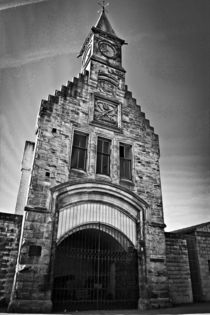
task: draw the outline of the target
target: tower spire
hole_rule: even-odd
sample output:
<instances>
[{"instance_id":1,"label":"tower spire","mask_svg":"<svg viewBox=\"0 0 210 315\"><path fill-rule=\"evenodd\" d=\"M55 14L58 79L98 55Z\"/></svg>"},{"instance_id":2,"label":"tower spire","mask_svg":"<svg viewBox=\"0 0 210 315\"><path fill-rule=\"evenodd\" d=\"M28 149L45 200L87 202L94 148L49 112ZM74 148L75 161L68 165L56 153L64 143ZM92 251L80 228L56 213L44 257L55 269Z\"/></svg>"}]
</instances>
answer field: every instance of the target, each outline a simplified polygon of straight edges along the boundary
<instances>
[{"instance_id":1,"label":"tower spire","mask_svg":"<svg viewBox=\"0 0 210 315\"><path fill-rule=\"evenodd\" d=\"M98 2L99 7L100 5L102 9L102 13L103 12L107 11L108 12L106 9L107 6L109 6L109 3L105 3L105 0L104 0L100 2ZM98 12L100 12L99 10Z\"/></svg>"},{"instance_id":2,"label":"tower spire","mask_svg":"<svg viewBox=\"0 0 210 315\"><path fill-rule=\"evenodd\" d=\"M106 12L107 12L106 8L109 4L108 2L106 5L104 0L101 2L103 3L99 2L98 3L101 7L102 8L99 12L101 11L101 13L97 22L95 26L95 28L100 29L100 30L108 33L112 35L116 36L115 32L112 27L107 17Z\"/></svg>"}]
</instances>

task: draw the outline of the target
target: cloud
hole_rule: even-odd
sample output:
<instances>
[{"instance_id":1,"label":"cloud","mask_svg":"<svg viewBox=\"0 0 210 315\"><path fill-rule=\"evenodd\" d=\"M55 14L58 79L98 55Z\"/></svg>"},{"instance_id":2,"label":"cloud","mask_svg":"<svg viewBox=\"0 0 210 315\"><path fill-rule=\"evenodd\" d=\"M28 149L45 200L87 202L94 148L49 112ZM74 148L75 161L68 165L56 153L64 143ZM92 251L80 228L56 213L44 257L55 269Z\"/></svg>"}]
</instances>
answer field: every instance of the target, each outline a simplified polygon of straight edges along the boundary
<instances>
[{"instance_id":1,"label":"cloud","mask_svg":"<svg viewBox=\"0 0 210 315\"><path fill-rule=\"evenodd\" d=\"M15 8L21 6L32 4L39 3L39 2L50 1L48 0L0 0L0 11L8 9Z\"/></svg>"},{"instance_id":2,"label":"cloud","mask_svg":"<svg viewBox=\"0 0 210 315\"><path fill-rule=\"evenodd\" d=\"M39 50L41 51L22 53L21 55L13 57L14 56L9 55L5 55L0 58L0 69L14 68L22 66L29 63L39 61L43 59L69 54L78 53L78 48L76 44L74 48L73 44L71 47L64 47L63 51L62 52L60 48L56 49L48 50Z\"/></svg>"}]
</instances>

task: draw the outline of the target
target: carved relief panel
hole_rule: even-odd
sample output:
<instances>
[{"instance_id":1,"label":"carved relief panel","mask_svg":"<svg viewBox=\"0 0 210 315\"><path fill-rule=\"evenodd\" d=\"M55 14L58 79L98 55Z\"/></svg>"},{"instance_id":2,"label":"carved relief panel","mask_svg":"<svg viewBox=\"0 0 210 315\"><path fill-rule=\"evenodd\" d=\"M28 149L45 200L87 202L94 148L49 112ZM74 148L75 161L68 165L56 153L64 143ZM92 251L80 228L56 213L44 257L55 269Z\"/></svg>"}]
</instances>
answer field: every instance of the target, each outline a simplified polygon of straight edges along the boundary
<instances>
[{"instance_id":1,"label":"carved relief panel","mask_svg":"<svg viewBox=\"0 0 210 315\"><path fill-rule=\"evenodd\" d=\"M94 112L94 120L101 123L106 124L113 126L118 127L118 103L113 102L109 100L104 99L99 97L95 97Z\"/></svg>"},{"instance_id":2,"label":"carved relief panel","mask_svg":"<svg viewBox=\"0 0 210 315\"><path fill-rule=\"evenodd\" d=\"M99 92L100 92L109 96L111 96L115 97L116 95L117 89L119 84L118 80L114 79L116 78L112 76L105 73L99 71L98 78L98 88Z\"/></svg>"}]
</instances>

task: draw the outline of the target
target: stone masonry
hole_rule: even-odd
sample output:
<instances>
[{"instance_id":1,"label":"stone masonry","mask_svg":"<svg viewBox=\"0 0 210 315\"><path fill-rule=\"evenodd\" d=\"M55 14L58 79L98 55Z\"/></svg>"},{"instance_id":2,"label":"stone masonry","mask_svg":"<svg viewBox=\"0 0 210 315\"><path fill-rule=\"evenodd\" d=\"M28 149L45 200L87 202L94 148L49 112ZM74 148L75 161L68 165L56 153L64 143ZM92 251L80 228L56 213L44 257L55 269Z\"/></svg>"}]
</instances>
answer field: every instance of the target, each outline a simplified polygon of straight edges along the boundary
<instances>
[{"instance_id":1,"label":"stone masonry","mask_svg":"<svg viewBox=\"0 0 210 315\"><path fill-rule=\"evenodd\" d=\"M210 223L207 223L200 226L198 226L195 232L198 256L198 260L200 268L201 285L202 289L202 295L201 300L204 301L209 301L210 299Z\"/></svg>"},{"instance_id":2,"label":"stone masonry","mask_svg":"<svg viewBox=\"0 0 210 315\"><path fill-rule=\"evenodd\" d=\"M21 233L22 217L21 215L16 215L4 213L0 213L0 257L1 255L0 264L0 307L6 307L9 301L12 289L12 286L15 273L15 269L17 261L17 257L18 253L20 236Z\"/></svg>"},{"instance_id":3,"label":"stone masonry","mask_svg":"<svg viewBox=\"0 0 210 315\"><path fill-rule=\"evenodd\" d=\"M193 298L195 302L208 301L210 300L210 222L205 223L178 230L173 232L174 233L185 238L187 242L188 249L189 263L191 274L192 288L193 294Z\"/></svg>"},{"instance_id":4,"label":"stone masonry","mask_svg":"<svg viewBox=\"0 0 210 315\"><path fill-rule=\"evenodd\" d=\"M183 239L181 236L174 233L166 233L166 258L168 275L169 283L169 289L171 301L174 304L181 304L194 302L193 301L191 278L189 263L188 251L187 242L184 236Z\"/></svg>"},{"instance_id":5,"label":"stone masonry","mask_svg":"<svg viewBox=\"0 0 210 315\"><path fill-rule=\"evenodd\" d=\"M167 306L169 302L168 283L166 264L166 252L162 200L159 164L159 142L158 138L141 108L125 84L125 72L121 64L121 46L125 43L113 33L103 11L101 17L96 27L93 27L81 51L82 57L86 52L86 47L93 46L87 62L84 56L83 72L76 78L70 81L52 96L42 101L38 119L38 126L34 160L25 215L23 236L15 281L9 309L19 311L33 311L37 312L50 311L52 307L51 297L53 273L53 264L56 236L56 228L58 220L58 214L55 210L56 200L52 199L53 189L62 184L68 185L87 182L103 182L125 190L142 200L144 205L142 238L136 246L140 249L139 272L141 273L139 285L140 289L139 308ZM71 169L71 156L74 131L84 132L88 137L87 160L87 167L86 171ZM97 140L99 136L111 140L111 153L110 176L96 174L96 158ZM129 144L132 148L132 180L120 180L119 143ZM118 111L115 125L107 124L96 118L96 105L98 101L105 101ZM100 52L100 41L109 41L109 45L114 43L119 56L115 59L108 58ZM30 255L31 248L36 248L34 257Z\"/></svg>"}]
</instances>

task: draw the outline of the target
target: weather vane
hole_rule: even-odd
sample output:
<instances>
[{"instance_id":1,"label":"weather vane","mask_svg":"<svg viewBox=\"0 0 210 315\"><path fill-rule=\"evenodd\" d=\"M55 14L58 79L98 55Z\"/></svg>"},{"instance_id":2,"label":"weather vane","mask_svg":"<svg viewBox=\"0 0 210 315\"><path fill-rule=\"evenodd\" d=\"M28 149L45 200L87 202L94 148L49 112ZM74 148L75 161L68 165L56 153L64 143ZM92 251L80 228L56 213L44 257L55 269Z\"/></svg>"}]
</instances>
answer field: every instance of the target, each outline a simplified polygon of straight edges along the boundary
<instances>
[{"instance_id":1,"label":"weather vane","mask_svg":"<svg viewBox=\"0 0 210 315\"><path fill-rule=\"evenodd\" d=\"M102 8L102 12L106 12L104 11L108 12L106 8L108 5L109 7L109 3L105 3L105 0L100 1L102 2L98 2L98 5ZM99 14L101 11L98 11Z\"/></svg>"}]
</instances>

